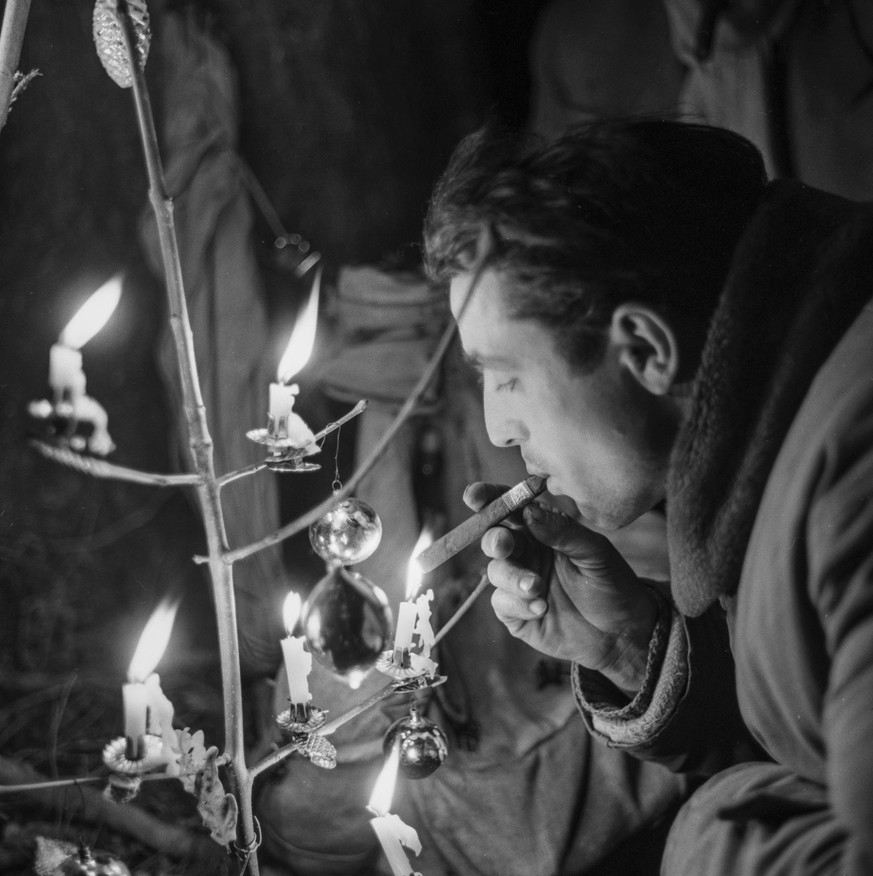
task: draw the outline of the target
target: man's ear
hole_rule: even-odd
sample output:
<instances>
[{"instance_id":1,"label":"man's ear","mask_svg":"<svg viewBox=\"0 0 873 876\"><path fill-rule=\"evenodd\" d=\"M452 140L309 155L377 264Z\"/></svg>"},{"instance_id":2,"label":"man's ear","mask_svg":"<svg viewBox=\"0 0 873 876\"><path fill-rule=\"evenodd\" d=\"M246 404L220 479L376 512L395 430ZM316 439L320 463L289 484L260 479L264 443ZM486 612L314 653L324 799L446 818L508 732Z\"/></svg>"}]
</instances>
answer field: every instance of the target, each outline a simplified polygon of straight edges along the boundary
<instances>
[{"instance_id":1,"label":"man's ear","mask_svg":"<svg viewBox=\"0 0 873 876\"><path fill-rule=\"evenodd\" d=\"M669 392L677 376L679 364L679 351L677 337L672 327L662 316L647 306L628 302L617 307L613 313L610 329L610 343L617 352L620 362L644 388L656 395L664 395Z\"/></svg>"}]
</instances>

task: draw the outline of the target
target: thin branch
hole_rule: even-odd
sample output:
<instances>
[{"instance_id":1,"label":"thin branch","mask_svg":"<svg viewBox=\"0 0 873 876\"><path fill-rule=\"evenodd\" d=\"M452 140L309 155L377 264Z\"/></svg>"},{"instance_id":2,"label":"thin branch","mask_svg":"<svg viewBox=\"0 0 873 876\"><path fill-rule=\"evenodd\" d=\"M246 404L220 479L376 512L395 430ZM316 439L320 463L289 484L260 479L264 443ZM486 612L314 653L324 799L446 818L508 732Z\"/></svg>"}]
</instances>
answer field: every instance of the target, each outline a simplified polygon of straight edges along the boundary
<instances>
[{"instance_id":1,"label":"thin branch","mask_svg":"<svg viewBox=\"0 0 873 876\"><path fill-rule=\"evenodd\" d=\"M362 413L369 404L368 400L361 400L347 413L337 420L330 423L313 436L312 443L318 442L354 417ZM219 486L223 486L243 477L256 473L268 467L267 462L260 462L222 476L218 480ZM201 557L200 562L206 559Z\"/></svg>"},{"instance_id":2,"label":"thin branch","mask_svg":"<svg viewBox=\"0 0 873 876\"><path fill-rule=\"evenodd\" d=\"M441 640L463 616L472 606L476 600L484 591L487 587L489 583L487 572L483 572L478 583L474 589L448 620L435 635L434 640L434 645L438 644Z\"/></svg>"},{"instance_id":3,"label":"thin branch","mask_svg":"<svg viewBox=\"0 0 873 876\"><path fill-rule=\"evenodd\" d=\"M219 486L222 487L234 481L258 472L267 467L266 462L258 462L238 470L225 474L218 479Z\"/></svg>"},{"instance_id":4,"label":"thin branch","mask_svg":"<svg viewBox=\"0 0 873 876\"><path fill-rule=\"evenodd\" d=\"M224 748L229 760L228 771L239 805L238 835L240 848L250 848L256 843L250 781L245 761L241 674L232 568L221 560L227 545L219 483L214 470L213 442L209 432L196 363L193 335L188 314L173 213L174 208L166 186L148 90L136 47L137 39L127 0L117 0L116 8L131 74L134 103L149 183L149 198L156 222L166 286L171 328L176 351L191 453L198 480L197 491L210 558L209 566L217 625L224 706ZM260 873L257 855L252 853L245 868L254 876Z\"/></svg>"},{"instance_id":5,"label":"thin branch","mask_svg":"<svg viewBox=\"0 0 873 876\"><path fill-rule=\"evenodd\" d=\"M161 474L142 472L131 468L120 466L80 454L67 448L58 447L33 439L29 444L41 454L47 458L87 475L98 478L106 478L147 485L160 486L196 485L202 482L201 476L194 474Z\"/></svg>"},{"instance_id":6,"label":"thin branch","mask_svg":"<svg viewBox=\"0 0 873 876\"><path fill-rule=\"evenodd\" d=\"M366 699L355 705L329 722L314 731L313 735L326 736L330 735L346 723L377 704L387 697L395 693L411 692L427 685L422 677L414 677L401 682L392 681ZM305 736L302 740L296 740L277 750L251 768L249 774L252 780L265 770L275 765L300 749L306 740Z\"/></svg>"},{"instance_id":7,"label":"thin branch","mask_svg":"<svg viewBox=\"0 0 873 876\"><path fill-rule=\"evenodd\" d=\"M293 536L307 528L354 491L358 484L377 462L397 433L414 411L416 405L432 380L457 331L457 324L470 302L474 291L488 265L493 247L491 231L485 227L480 236L480 253L470 272L470 281L456 317L448 325L421 376L389 427L364 461L342 489L301 517L275 532L252 544L225 553L222 558L228 565ZM202 563L209 561L204 556L194 556L195 562Z\"/></svg>"},{"instance_id":8,"label":"thin branch","mask_svg":"<svg viewBox=\"0 0 873 876\"><path fill-rule=\"evenodd\" d=\"M40 781L36 781L28 783L10 785L0 784L0 796L17 793L31 794L31 793L75 786L86 784L107 783L107 775ZM142 780L150 782L173 779L179 780L184 776L196 777L198 773L190 773L171 775L164 773L152 773L141 776Z\"/></svg>"},{"instance_id":9,"label":"thin branch","mask_svg":"<svg viewBox=\"0 0 873 876\"><path fill-rule=\"evenodd\" d=\"M309 527L338 503L353 493L359 483L375 464L403 425L413 413L416 405L432 380L453 339L457 326L453 321L447 327L420 378L389 427L374 447L370 454L348 481L343 488L299 518L255 543L225 553L222 558L225 563L231 564L293 536ZM206 562L207 558L195 556L195 562L201 563Z\"/></svg>"},{"instance_id":10,"label":"thin branch","mask_svg":"<svg viewBox=\"0 0 873 876\"><path fill-rule=\"evenodd\" d=\"M14 89L16 84L16 72L19 61L31 0L6 0L2 25L0 32L0 130L4 127L7 119Z\"/></svg>"}]
</instances>

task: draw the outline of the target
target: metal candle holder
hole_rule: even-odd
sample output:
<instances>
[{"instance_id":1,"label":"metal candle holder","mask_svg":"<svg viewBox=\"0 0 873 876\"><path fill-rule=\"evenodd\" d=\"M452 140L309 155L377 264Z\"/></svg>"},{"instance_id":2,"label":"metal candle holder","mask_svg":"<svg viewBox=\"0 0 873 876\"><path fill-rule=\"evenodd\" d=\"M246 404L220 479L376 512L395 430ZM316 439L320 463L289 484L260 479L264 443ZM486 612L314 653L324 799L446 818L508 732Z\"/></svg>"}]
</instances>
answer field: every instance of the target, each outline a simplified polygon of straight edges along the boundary
<instances>
[{"instance_id":1,"label":"metal candle holder","mask_svg":"<svg viewBox=\"0 0 873 876\"><path fill-rule=\"evenodd\" d=\"M107 429L108 418L105 409L95 399L86 395L73 400L67 392L52 401L47 399L33 400L28 406L28 413L41 439L56 446L68 448L78 453L88 452L100 456L105 456L114 450L115 446Z\"/></svg>"},{"instance_id":2,"label":"metal candle holder","mask_svg":"<svg viewBox=\"0 0 873 876\"><path fill-rule=\"evenodd\" d=\"M305 457L320 453L319 441L351 419L362 413L368 405L368 400L360 400L354 408L338 420L329 424L319 432L307 443L302 445L294 439L288 437L287 423L284 417L276 421L272 414L268 414L268 428L251 429L245 434L249 440L268 447L268 454L264 461L269 469L282 473L299 473L319 470L321 466L316 463L304 461Z\"/></svg>"}]
</instances>

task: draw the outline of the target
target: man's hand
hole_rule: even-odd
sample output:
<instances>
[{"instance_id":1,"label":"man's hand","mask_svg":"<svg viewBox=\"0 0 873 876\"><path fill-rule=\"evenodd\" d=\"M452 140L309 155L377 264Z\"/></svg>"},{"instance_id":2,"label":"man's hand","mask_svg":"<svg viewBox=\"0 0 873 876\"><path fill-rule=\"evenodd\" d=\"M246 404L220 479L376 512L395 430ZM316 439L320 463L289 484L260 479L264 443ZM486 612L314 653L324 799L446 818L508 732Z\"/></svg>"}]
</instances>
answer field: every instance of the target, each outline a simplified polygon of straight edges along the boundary
<instances>
[{"instance_id":1,"label":"man's hand","mask_svg":"<svg viewBox=\"0 0 873 876\"><path fill-rule=\"evenodd\" d=\"M495 587L491 602L497 616L514 635L548 656L575 661L590 669L598 671L631 696L639 689L645 671L649 642L659 613L656 599L606 537L585 528L562 513L535 502L484 534L481 543L484 553L492 559L488 567L489 580ZM507 488L478 482L467 487L463 500L476 511Z\"/></svg>"}]
</instances>

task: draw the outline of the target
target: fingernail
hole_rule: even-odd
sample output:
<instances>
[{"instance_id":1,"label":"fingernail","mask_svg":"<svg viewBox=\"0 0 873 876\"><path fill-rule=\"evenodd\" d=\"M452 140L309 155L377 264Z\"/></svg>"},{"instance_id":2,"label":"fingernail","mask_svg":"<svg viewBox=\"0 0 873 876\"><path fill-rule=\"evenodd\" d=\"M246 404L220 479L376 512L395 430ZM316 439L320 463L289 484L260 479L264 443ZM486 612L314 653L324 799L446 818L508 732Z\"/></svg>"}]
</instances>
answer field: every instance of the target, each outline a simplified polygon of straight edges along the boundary
<instances>
[{"instance_id":1,"label":"fingernail","mask_svg":"<svg viewBox=\"0 0 873 876\"><path fill-rule=\"evenodd\" d=\"M530 592L533 588L536 582L536 576L530 574L523 577L520 583L521 589L525 592Z\"/></svg>"},{"instance_id":2,"label":"fingernail","mask_svg":"<svg viewBox=\"0 0 873 876\"><path fill-rule=\"evenodd\" d=\"M535 614L540 615L545 613L547 606L544 600L536 599L531 602L529 607L531 611Z\"/></svg>"}]
</instances>

